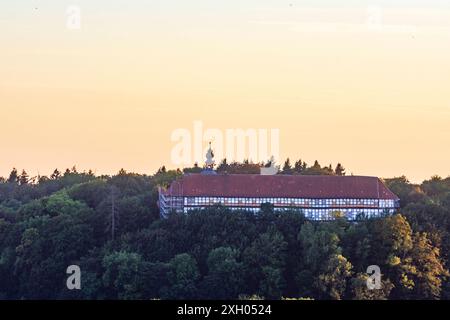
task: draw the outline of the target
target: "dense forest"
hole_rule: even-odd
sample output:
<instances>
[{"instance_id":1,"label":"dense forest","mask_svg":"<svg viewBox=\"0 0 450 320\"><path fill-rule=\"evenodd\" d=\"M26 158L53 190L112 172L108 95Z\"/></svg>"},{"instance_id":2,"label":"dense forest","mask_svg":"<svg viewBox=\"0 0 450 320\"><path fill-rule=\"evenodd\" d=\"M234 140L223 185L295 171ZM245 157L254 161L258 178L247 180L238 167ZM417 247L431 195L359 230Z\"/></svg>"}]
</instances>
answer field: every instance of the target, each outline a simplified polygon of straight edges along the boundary
<instances>
[{"instance_id":1,"label":"dense forest","mask_svg":"<svg viewBox=\"0 0 450 320\"><path fill-rule=\"evenodd\" d=\"M264 299L298 298L325 299L450 299L449 267L450 237L450 178L433 177L419 185L412 184L404 176L384 180L388 187L401 198L401 207L398 214L388 217L348 222L337 214L335 221L319 223L306 220L300 211L275 212L270 205L263 205L259 214L231 211L219 206L185 215L174 214L167 220L159 219L157 186L167 185L183 172L179 170L167 170L163 167L153 175L139 175L122 170L115 176L96 176L91 172L78 172L75 167L62 172L55 170L51 176L29 177L25 171L12 170L10 177L0 178L0 299ZM292 163L287 159L280 171L284 174L318 174L345 175L343 165L322 167L317 161L311 167L300 160ZM216 168L219 172L242 173L257 173L261 164L223 162ZM366 284L368 265L379 265L382 273L382 290L368 290ZM66 286L66 268L74 264L81 267L81 290L68 290ZM184 172L197 172L201 170L197 165Z\"/></svg>"}]
</instances>

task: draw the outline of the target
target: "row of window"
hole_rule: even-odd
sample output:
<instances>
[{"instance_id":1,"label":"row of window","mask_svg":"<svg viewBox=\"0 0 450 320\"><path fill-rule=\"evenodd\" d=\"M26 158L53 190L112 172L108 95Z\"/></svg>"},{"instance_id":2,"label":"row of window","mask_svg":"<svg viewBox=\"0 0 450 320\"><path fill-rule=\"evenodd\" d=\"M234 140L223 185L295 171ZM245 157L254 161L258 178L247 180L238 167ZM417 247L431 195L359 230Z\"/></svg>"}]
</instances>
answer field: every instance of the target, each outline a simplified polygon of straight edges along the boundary
<instances>
[{"instance_id":1,"label":"row of window","mask_svg":"<svg viewBox=\"0 0 450 320\"><path fill-rule=\"evenodd\" d=\"M355 220L359 216L363 215L366 217L377 217L387 213L393 214L396 211L392 209L391 210L381 209L365 209L353 208L351 209L347 209L339 210L339 212L343 214L347 219L351 220ZM336 212L335 210L325 209L307 209L302 211L306 217L313 220L331 220L335 218Z\"/></svg>"},{"instance_id":2,"label":"row of window","mask_svg":"<svg viewBox=\"0 0 450 320\"><path fill-rule=\"evenodd\" d=\"M390 208L395 206L395 201L393 200L388 200L380 199L379 202L379 207L382 208Z\"/></svg>"},{"instance_id":3,"label":"row of window","mask_svg":"<svg viewBox=\"0 0 450 320\"><path fill-rule=\"evenodd\" d=\"M312 199L290 198L248 198L240 197L236 198L214 197L186 197L184 203L186 206L196 206L220 204L227 206L255 206L259 207L262 203L271 203L276 206L289 207L289 206L296 207L319 207L317 208L330 207L338 208L345 207L351 207L394 208L395 206L394 200L364 199Z\"/></svg>"},{"instance_id":4,"label":"row of window","mask_svg":"<svg viewBox=\"0 0 450 320\"><path fill-rule=\"evenodd\" d=\"M346 209L338 211L343 214L348 220L355 220L358 216L363 216L367 218L376 217L382 216L386 214L391 214L396 213L394 209L385 210L387 209ZM336 210L326 209L307 209L302 211L306 218L313 220L322 220L320 221L332 220L336 217ZM236 210L243 210L256 213L259 212L260 208L240 208L232 207L229 209ZM197 209L205 209L206 207L191 208L185 207L183 211L187 214L190 210Z\"/></svg>"}]
</instances>

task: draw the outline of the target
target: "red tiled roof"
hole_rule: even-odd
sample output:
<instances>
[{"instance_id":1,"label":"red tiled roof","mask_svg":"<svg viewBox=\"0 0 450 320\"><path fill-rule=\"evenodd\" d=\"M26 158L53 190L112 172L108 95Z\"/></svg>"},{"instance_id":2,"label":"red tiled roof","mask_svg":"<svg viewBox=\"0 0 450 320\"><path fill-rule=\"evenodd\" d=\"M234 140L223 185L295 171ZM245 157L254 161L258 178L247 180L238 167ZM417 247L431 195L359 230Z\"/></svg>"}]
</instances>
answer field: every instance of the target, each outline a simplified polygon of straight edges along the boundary
<instances>
[{"instance_id":1,"label":"red tiled roof","mask_svg":"<svg viewBox=\"0 0 450 320\"><path fill-rule=\"evenodd\" d=\"M299 175L272 175L240 174L220 174L214 175L192 174L186 174L181 178L172 183L167 193L176 196L241 197L276 197L299 198L358 198L381 199L389 199L398 200L398 197L387 188L380 179L376 177L356 176L327 176L319 175L315 176Z\"/></svg>"}]
</instances>

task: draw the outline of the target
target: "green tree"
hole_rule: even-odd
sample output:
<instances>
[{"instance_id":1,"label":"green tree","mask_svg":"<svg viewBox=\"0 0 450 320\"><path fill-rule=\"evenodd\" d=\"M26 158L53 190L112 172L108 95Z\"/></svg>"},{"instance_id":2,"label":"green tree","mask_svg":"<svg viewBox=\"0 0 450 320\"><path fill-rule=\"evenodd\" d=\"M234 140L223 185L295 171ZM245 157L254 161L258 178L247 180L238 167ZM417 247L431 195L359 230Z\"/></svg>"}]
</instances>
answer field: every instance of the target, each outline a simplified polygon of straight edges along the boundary
<instances>
[{"instance_id":1,"label":"green tree","mask_svg":"<svg viewBox=\"0 0 450 320\"><path fill-rule=\"evenodd\" d=\"M387 300L393 287L393 285L389 279L381 279L381 288L372 290L367 287L367 281L369 276L365 273L359 273L351 279L351 283L352 299L357 300Z\"/></svg>"},{"instance_id":2,"label":"green tree","mask_svg":"<svg viewBox=\"0 0 450 320\"><path fill-rule=\"evenodd\" d=\"M143 262L141 256L135 253L121 251L119 252L114 252L108 255L103 258L102 265L105 270L102 277L103 283L104 285L110 293L112 298L125 299L140 299L142 296L140 290L139 292L141 279L140 274Z\"/></svg>"},{"instance_id":3,"label":"green tree","mask_svg":"<svg viewBox=\"0 0 450 320\"><path fill-rule=\"evenodd\" d=\"M162 297L169 299L191 299L197 297L197 285L200 275L196 260L191 255L184 253L175 256L169 263L169 267L168 276L169 286L162 289Z\"/></svg>"},{"instance_id":4,"label":"green tree","mask_svg":"<svg viewBox=\"0 0 450 320\"><path fill-rule=\"evenodd\" d=\"M308 222L301 227L299 235L299 239L301 242L304 254L303 258L305 267L314 274L318 274L323 266L324 262L329 260L332 255L341 253L341 249L339 246L339 238L337 234L326 230L324 226L319 227L317 230L312 223Z\"/></svg>"},{"instance_id":5,"label":"green tree","mask_svg":"<svg viewBox=\"0 0 450 320\"><path fill-rule=\"evenodd\" d=\"M17 178L19 185L25 185L29 183L29 176L25 170L22 170L22 171L21 175Z\"/></svg>"},{"instance_id":6,"label":"green tree","mask_svg":"<svg viewBox=\"0 0 450 320\"><path fill-rule=\"evenodd\" d=\"M279 298L282 296L273 296L280 294L284 288L285 284L285 280L282 276L278 277L286 265L286 255L287 245L282 234L274 227L270 227L267 231L259 236L244 252L244 260L247 276L246 284L259 295L269 298Z\"/></svg>"},{"instance_id":7,"label":"green tree","mask_svg":"<svg viewBox=\"0 0 450 320\"><path fill-rule=\"evenodd\" d=\"M47 198L43 199L43 203L45 208L45 212L51 216L64 215L73 215L83 210L88 210L88 206L82 202L71 199L65 190L54 194Z\"/></svg>"},{"instance_id":8,"label":"green tree","mask_svg":"<svg viewBox=\"0 0 450 320\"><path fill-rule=\"evenodd\" d=\"M208 273L203 280L202 285L203 296L208 299L237 299L240 293L240 290L243 284L243 264L238 261L239 257L239 250L228 247L219 247L210 252L207 259Z\"/></svg>"},{"instance_id":9,"label":"green tree","mask_svg":"<svg viewBox=\"0 0 450 320\"><path fill-rule=\"evenodd\" d=\"M291 159L287 158L282 168L282 174L292 174L293 170L291 165L290 160Z\"/></svg>"},{"instance_id":10,"label":"green tree","mask_svg":"<svg viewBox=\"0 0 450 320\"><path fill-rule=\"evenodd\" d=\"M58 180L61 176L61 174L58 169L55 169L52 174L51 173L50 179L54 180Z\"/></svg>"},{"instance_id":11,"label":"green tree","mask_svg":"<svg viewBox=\"0 0 450 320\"><path fill-rule=\"evenodd\" d=\"M316 227L310 222L305 223L301 228L298 237L302 245L303 257L302 268L297 277L297 281L300 292L300 296L316 296L321 298L334 299L341 299L345 293L347 281L351 273L352 265L342 254L342 250L339 244L340 240L338 235L344 232L343 226L339 220L332 224L321 224Z\"/></svg>"},{"instance_id":12,"label":"green tree","mask_svg":"<svg viewBox=\"0 0 450 320\"><path fill-rule=\"evenodd\" d=\"M441 296L442 284L443 280L449 275L440 258L440 253L439 249L433 246L425 233L415 233L413 237L413 245L411 251L411 259L414 266L414 272L412 276L412 279L414 283L413 297L420 299L439 299Z\"/></svg>"},{"instance_id":13,"label":"green tree","mask_svg":"<svg viewBox=\"0 0 450 320\"><path fill-rule=\"evenodd\" d=\"M297 160L299 161L296 161L294 165L293 172L297 174L302 174L305 168L304 167L304 162L303 164L302 160Z\"/></svg>"},{"instance_id":14,"label":"green tree","mask_svg":"<svg viewBox=\"0 0 450 320\"><path fill-rule=\"evenodd\" d=\"M16 168L13 168L11 172L7 181L9 183L17 183L18 181L18 172Z\"/></svg>"},{"instance_id":15,"label":"green tree","mask_svg":"<svg viewBox=\"0 0 450 320\"><path fill-rule=\"evenodd\" d=\"M322 293L325 298L330 298L334 300L338 300L342 299L346 290L347 282L352 274L352 265L346 258L339 254L334 254L329 257L328 261L325 261L325 267L321 274L319 275L318 280L318 286Z\"/></svg>"},{"instance_id":16,"label":"green tree","mask_svg":"<svg viewBox=\"0 0 450 320\"><path fill-rule=\"evenodd\" d=\"M284 288L286 285L285 280L283 274L283 269L279 268L274 268L270 266L265 266L261 269L263 277L260 283L260 291L263 296L269 299L280 299L283 294Z\"/></svg>"}]
</instances>

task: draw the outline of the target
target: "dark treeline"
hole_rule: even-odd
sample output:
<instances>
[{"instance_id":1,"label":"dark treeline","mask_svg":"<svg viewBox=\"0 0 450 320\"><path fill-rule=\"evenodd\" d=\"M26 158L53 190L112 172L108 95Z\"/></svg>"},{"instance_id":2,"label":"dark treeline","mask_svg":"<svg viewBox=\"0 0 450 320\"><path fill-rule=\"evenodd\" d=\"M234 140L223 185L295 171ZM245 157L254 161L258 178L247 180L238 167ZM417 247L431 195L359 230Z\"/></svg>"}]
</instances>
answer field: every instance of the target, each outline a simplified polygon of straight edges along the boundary
<instances>
[{"instance_id":1,"label":"dark treeline","mask_svg":"<svg viewBox=\"0 0 450 320\"><path fill-rule=\"evenodd\" d=\"M159 220L157 186L167 185L183 171L162 169L150 176L128 173L122 170L116 176L96 176L91 172L78 173L75 167L62 173L57 170L49 177L28 177L27 173L13 170L9 177L0 180L0 299L228 299L257 297L269 299L291 298L336 299L450 299L450 286L448 278L450 243L450 178L433 177L419 185L410 184L405 177L384 180L386 184L401 198L401 211L395 216L349 223L336 213L336 221L322 223L307 221L300 212L274 212L270 206L263 206L257 215L217 207L184 215L174 215L166 220ZM300 160L292 164L288 160L280 170L283 174L346 174L343 165L322 167L317 162L310 167ZM222 161L217 171L230 173L259 172L259 166L271 164L233 163ZM73 264L81 266L82 289L71 291L66 288L66 268ZM368 290L366 284L368 265L380 265L382 275L382 290ZM197 172L201 169L196 166L184 172Z\"/></svg>"},{"instance_id":2,"label":"dark treeline","mask_svg":"<svg viewBox=\"0 0 450 320\"><path fill-rule=\"evenodd\" d=\"M317 160L316 160L312 166L308 166L308 164L300 159L292 163L288 157L279 170L279 174L320 175L346 175L345 169L339 162L334 169L331 163L327 166L322 167ZM219 173L240 174L244 173L251 174L260 174L260 167L270 167L273 160L270 160L265 163L254 163L248 160L244 160L243 162L237 162L235 161L228 163L227 159L223 159L219 164L216 171ZM203 169L196 164L191 168L187 168L183 170L186 173L199 173ZM159 170L166 171L165 167L163 167Z\"/></svg>"}]
</instances>

